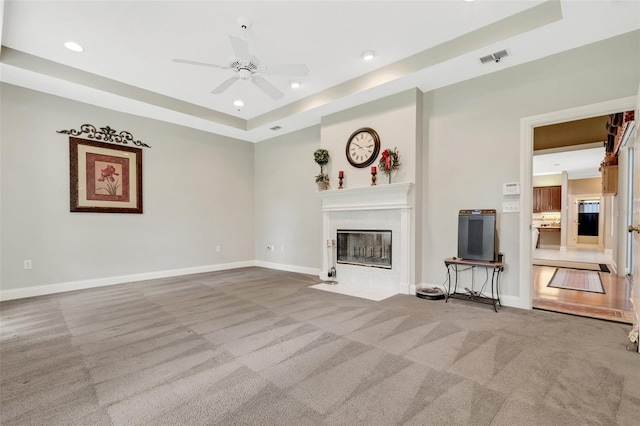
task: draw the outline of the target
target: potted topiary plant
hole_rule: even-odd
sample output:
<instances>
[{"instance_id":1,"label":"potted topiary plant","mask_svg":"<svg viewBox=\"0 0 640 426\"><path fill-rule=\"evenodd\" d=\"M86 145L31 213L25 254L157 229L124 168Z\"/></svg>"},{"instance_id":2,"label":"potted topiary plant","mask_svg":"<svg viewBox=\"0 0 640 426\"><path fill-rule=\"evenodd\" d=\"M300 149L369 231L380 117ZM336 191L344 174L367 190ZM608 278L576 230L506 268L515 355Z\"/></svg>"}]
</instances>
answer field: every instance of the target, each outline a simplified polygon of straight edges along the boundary
<instances>
[{"instance_id":1,"label":"potted topiary plant","mask_svg":"<svg viewBox=\"0 0 640 426\"><path fill-rule=\"evenodd\" d=\"M320 167L320 174L315 177L315 181L318 185L318 190L325 190L329 188L329 179L328 175L323 172L323 166L329 162L330 156L328 150L320 148L314 152L314 160Z\"/></svg>"}]
</instances>

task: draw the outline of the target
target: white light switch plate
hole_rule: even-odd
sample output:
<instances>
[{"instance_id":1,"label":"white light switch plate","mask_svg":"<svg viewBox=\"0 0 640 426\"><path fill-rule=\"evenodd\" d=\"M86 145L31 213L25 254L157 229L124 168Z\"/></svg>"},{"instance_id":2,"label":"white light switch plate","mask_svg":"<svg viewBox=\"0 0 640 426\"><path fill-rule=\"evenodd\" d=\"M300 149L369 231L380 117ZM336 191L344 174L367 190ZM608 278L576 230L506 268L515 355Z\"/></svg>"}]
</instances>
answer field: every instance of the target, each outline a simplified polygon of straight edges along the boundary
<instances>
[{"instance_id":1,"label":"white light switch plate","mask_svg":"<svg viewBox=\"0 0 640 426\"><path fill-rule=\"evenodd\" d=\"M505 213L516 213L520 211L519 208L519 202L503 202L502 205L502 212Z\"/></svg>"}]
</instances>

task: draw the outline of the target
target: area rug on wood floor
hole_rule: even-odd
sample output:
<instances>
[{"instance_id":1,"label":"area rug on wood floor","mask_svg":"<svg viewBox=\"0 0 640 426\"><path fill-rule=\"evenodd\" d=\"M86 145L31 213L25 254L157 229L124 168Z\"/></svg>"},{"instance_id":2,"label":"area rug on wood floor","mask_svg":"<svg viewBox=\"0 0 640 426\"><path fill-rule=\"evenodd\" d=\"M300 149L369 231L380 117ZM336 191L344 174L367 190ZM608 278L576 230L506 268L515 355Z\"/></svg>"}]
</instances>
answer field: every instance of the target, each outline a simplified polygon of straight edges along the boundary
<instances>
[{"instance_id":1,"label":"area rug on wood floor","mask_svg":"<svg viewBox=\"0 0 640 426\"><path fill-rule=\"evenodd\" d=\"M604 294L605 293L599 272L567 269L561 268L557 268L547 286L564 289L592 292Z\"/></svg>"},{"instance_id":2,"label":"area rug on wood floor","mask_svg":"<svg viewBox=\"0 0 640 426\"><path fill-rule=\"evenodd\" d=\"M630 311L626 311L618 309L585 305L571 303L537 298L533 298L532 304L534 309L538 309L543 310L574 315L605 320L629 324L633 324L633 313Z\"/></svg>"},{"instance_id":3,"label":"area rug on wood floor","mask_svg":"<svg viewBox=\"0 0 640 426\"><path fill-rule=\"evenodd\" d=\"M531 263L536 266L548 266L553 267L568 268L580 270L588 270L604 272L609 273L610 269L607 264L603 264L584 262L577 262L557 260L543 259L538 259L534 258Z\"/></svg>"}]
</instances>

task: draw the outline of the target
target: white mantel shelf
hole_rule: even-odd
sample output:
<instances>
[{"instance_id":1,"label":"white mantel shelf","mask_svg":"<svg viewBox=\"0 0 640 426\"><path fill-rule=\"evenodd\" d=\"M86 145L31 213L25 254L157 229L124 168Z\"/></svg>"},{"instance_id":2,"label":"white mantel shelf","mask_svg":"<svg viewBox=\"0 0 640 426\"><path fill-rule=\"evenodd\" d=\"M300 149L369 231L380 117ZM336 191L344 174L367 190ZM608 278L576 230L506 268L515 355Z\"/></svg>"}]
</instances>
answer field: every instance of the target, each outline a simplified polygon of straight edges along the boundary
<instances>
[{"instance_id":1,"label":"white mantel shelf","mask_svg":"<svg viewBox=\"0 0 640 426\"><path fill-rule=\"evenodd\" d=\"M320 191L318 193L322 203L321 212L339 211L375 210L390 209L404 209L411 208L411 191L413 187L413 183L396 183L394 184L383 184L366 187L348 188Z\"/></svg>"}]
</instances>

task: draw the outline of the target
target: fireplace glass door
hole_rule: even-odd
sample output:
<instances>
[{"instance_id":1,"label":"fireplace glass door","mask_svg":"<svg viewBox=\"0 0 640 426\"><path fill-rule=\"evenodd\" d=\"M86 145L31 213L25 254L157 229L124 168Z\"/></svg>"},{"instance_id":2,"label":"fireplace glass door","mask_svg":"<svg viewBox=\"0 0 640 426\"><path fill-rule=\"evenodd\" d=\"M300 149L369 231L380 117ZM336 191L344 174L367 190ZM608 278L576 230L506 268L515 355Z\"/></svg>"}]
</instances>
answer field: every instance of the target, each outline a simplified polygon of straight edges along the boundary
<instances>
[{"instance_id":1,"label":"fireplace glass door","mask_svg":"<svg viewBox=\"0 0 640 426\"><path fill-rule=\"evenodd\" d=\"M392 269L392 258L391 254L392 242L392 232L389 230L337 230L337 263Z\"/></svg>"}]
</instances>

